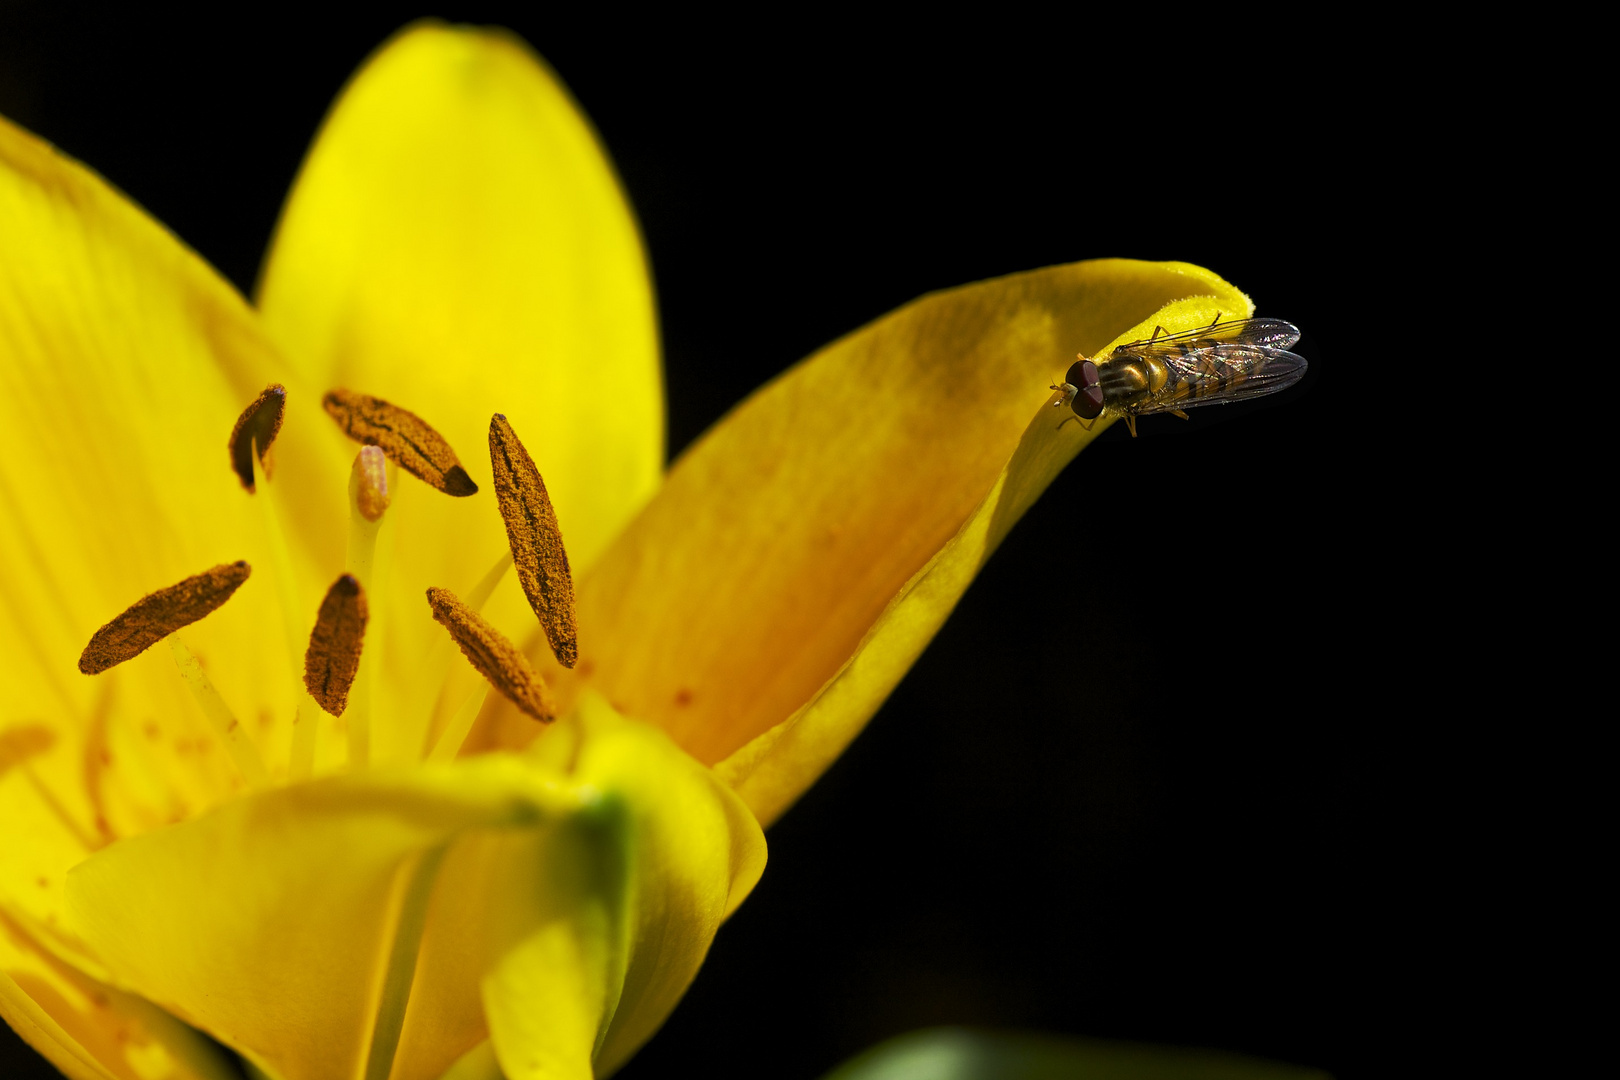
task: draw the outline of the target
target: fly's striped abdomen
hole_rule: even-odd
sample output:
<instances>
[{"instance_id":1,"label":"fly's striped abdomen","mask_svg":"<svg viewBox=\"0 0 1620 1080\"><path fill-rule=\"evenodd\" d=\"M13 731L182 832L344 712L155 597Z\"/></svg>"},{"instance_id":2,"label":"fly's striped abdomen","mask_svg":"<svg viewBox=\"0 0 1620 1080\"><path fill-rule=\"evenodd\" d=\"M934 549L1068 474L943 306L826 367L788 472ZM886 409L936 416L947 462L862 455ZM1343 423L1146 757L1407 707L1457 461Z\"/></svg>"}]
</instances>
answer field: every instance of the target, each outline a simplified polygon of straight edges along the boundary
<instances>
[{"instance_id":1,"label":"fly's striped abdomen","mask_svg":"<svg viewBox=\"0 0 1620 1080\"><path fill-rule=\"evenodd\" d=\"M1125 418L1135 435L1135 416L1169 411L1184 416L1182 410L1197 405L1228 402L1265 395L1290 386L1304 374L1306 360L1286 350L1299 339L1299 329L1281 320L1251 319L1216 324L1185 333L1141 339L1117 347L1108 357L1095 361L1080 358L1061 387L1065 394L1055 404L1071 403L1082 422L1108 411Z\"/></svg>"},{"instance_id":2,"label":"fly's striped abdomen","mask_svg":"<svg viewBox=\"0 0 1620 1080\"><path fill-rule=\"evenodd\" d=\"M1226 400L1238 395L1239 388L1252 375L1265 367L1269 359L1262 350L1243 345L1224 345L1206 349L1184 346L1163 360L1174 376L1139 412L1148 412L1203 403L1203 399Z\"/></svg>"}]
</instances>

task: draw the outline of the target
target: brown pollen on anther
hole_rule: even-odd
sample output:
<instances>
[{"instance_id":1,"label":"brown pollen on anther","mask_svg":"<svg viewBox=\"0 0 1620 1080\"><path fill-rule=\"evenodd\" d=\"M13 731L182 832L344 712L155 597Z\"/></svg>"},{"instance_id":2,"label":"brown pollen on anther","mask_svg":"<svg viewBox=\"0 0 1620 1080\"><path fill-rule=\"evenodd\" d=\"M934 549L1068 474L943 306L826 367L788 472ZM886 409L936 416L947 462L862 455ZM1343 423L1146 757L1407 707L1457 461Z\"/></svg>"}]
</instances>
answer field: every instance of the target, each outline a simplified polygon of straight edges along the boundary
<instances>
[{"instance_id":1,"label":"brown pollen on anther","mask_svg":"<svg viewBox=\"0 0 1620 1080\"><path fill-rule=\"evenodd\" d=\"M493 686L514 702L523 712L542 722L551 721L557 714L557 706L543 680L516 646L480 616L446 589L429 587L427 596L435 619L448 630L470 662Z\"/></svg>"},{"instance_id":2,"label":"brown pollen on anther","mask_svg":"<svg viewBox=\"0 0 1620 1080\"><path fill-rule=\"evenodd\" d=\"M97 674L134 657L173 632L201 619L222 605L250 577L251 569L245 560L219 566L147 595L96 632L80 657L79 668L83 674Z\"/></svg>"},{"instance_id":3,"label":"brown pollen on anther","mask_svg":"<svg viewBox=\"0 0 1620 1080\"><path fill-rule=\"evenodd\" d=\"M363 444L377 446L398 465L437 489L452 496L463 497L475 494L478 489L447 442L436 430L415 414L381 399L340 388L329 391L323 399L323 406L349 437Z\"/></svg>"},{"instance_id":4,"label":"brown pollen on anther","mask_svg":"<svg viewBox=\"0 0 1620 1080\"><path fill-rule=\"evenodd\" d=\"M270 449L282 426L286 397L285 388L280 384L271 384L240 414L230 436L229 445L233 470L247 491L253 493L255 489L252 455L256 446L262 468L267 478L271 473Z\"/></svg>"},{"instance_id":5,"label":"brown pollen on anther","mask_svg":"<svg viewBox=\"0 0 1620 1080\"><path fill-rule=\"evenodd\" d=\"M306 653L304 679L306 688L322 709L333 716L341 716L346 707L349 692L358 670L369 611L366 596L358 580L350 574L343 574L329 589L321 605Z\"/></svg>"},{"instance_id":6,"label":"brown pollen on anther","mask_svg":"<svg viewBox=\"0 0 1620 1080\"><path fill-rule=\"evenodd\" d=\"M573 668L578 658L575 600L570 568L554 510L539 471L504 415L495 414L489 427L489 447L497 501L503 518L519 580L557 659L564 667Z\"/></svg>"}]
</instances>

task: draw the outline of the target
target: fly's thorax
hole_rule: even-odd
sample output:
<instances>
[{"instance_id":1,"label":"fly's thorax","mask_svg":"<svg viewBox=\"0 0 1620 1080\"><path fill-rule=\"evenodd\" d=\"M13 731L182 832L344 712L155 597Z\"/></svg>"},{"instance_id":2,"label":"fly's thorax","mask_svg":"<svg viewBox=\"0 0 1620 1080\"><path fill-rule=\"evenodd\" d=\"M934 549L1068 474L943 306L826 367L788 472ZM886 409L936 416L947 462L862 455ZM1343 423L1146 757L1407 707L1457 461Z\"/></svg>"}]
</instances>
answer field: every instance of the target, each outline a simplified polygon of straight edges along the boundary
<instances>
[{"instance_id":1,"label":"fly's thorax","mask_svg":"<svg viewBox=\"0 0 1620 1080\"><path fill-rule=\"evenodd\" d=\"M1153 357L1117 357L1098 364L1099 384L1102 390L1105 404L1111 408L1126 410L1149 400L1166 385L1169 373L1162 361Z\"/></svg>"}]
</instances>

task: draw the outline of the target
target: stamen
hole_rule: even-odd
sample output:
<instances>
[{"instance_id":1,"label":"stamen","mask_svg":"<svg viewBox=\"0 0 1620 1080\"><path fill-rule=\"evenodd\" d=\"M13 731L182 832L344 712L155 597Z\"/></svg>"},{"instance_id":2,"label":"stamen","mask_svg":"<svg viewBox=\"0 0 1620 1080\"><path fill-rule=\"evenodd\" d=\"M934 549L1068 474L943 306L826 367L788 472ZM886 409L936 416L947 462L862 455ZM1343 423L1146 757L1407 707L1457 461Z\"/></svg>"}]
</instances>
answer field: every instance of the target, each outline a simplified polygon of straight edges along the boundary
<instances>
[{"instance_id":1,"label":"stamen","mask_svg":"<svg viewBox=\"0 0 1620 1080\"><path fill-rule=\"evenodd\" d=\"M448 761L454 759L470 732L490 688L490 683L482 681L468 697L442 731L438 740L427 759L433 761Z\"/></svg>"},{"instance_id":2,"label":"stamen","mask_svg":"<svg viewBox=\"0 0 1620 1080\"><path fill-rule=\"evenodd\" d=\"M253 786L267 782L268 774L256 747L247 737L240 724L206 675L196 657L177 633L170 633L168 639L175 661L188 688L224 743L230 755L245 779Z\"/></svg>"},{"instance_id":3,"label":"stamen","mask_svg":"<svg viewBox=\"0 0 1620 1080\"><path fill-rule=\"evenodd\" d=\"M366 596L359 582L353 575L344 574L330 587L321 605L305 657L304 686L325 711L334 717L342 715L347 704L349 691L359 667L366 625L369 615Z\"/></svg>"},{"instance_id":4,"label":"stamen","mask_svg":"<svg viewBox=\"0 0 1620 1080\"><path fill-rule=\"evenodd\" d=\"M416 679L416 691L414 696L424 704L407 733L421 732L424 750L450 666L450 639L435 637L420 662L413 669ZM464 602L473 611L480 612L514 561L508 548L466 596ZM441 746L450 728L441 728L439 740L434 746Z\"/></svg>"},{"instance_id":5,"label":"stamen","mask_svg":"<svg viewBox=\"0 0 1620 1080\"><path fill-rule=\"evenodd\" d=\"M147 595L97 631L81 655L78 668L86 675L98 674L136 656L166 636L204 617L221 606L249 577L251 569L246 561L239 561L231 564L223 564Z\"/></svg>"},{"instance_id":6,"label":"stamen","mask_svg":"<svg viewBox=\"0 0 1620 1080\"><path fill-rule=\"evenodd\" d=\"M560 664L571 669L577 661L577 629L571 572L554 510L539 471L504 415L495 414L489 426L489 446L497 500L503 518L520 582Z\"/></svg>"},{"instance_id":7,"label":"stamen","mask_svg":"<svg viewBox=\"0 0 1620 1080\"><path fill-rule=\"evenodd\" d=\"M238 418L231 434L229 444L233 469L248 492L252 493L256 491L253 464L255 449L266 476L271 474L270 449L282 425L286 396L285 388L279 384L271 384L249 405Z\"/></svg>"},{"instance_id":8,"label":"stamen","mask_svg":"<svg viewBox=\"0 0 1620 1080\"><path fill-rule=\"evenodd\" d=\"M380 399L339 388L328 392L323 399L324 408L352 439L367 445L378 446L396 463L438 490L456 497L470 496L478 490L446 440L428 424L413 413Z\"/></svg>"},{"instance_id":9,"label":"stamen","mask_svg":"<svg viewBox=\"0 0 1620 1080\"><path fill-rule=\"evenodd\" d=\"M298 696L298 704L294 721L293 736L288 768L288 779L295 782L307 779L312 775L316 752L320 705L305 691Z\"/></svg>"},{"instance_id":10,"label":"stamen","mask_svg":"<svg viewBox=\"0 0 1620 1080\"><path fill-rule=\"evenodd\" d=\"M429 587L427 595L435 619L448 630L473 666L492 684L528 715L543 722L554 719L558 710L545 683L520 651L496 629L447 590Z\"/></svg>"},{"instance_id":11,"label":"stamen","mask_svg":"<svg viewBox=\"0 0 1620 1080\"><path fill-rule=\"evenodd\" d=\"M299 606L295 573L279 517L276 500L269 489L269 476L263 471L262 456L252 456L249 461L256 482L267 485L262 496L254 500L261 509L270 560L270 575L281 611L284 639L291 671L296 675L301 670L303 647L301 630L303 620L298 611Z\"/></svg>"},{"instance_id":12,"label":"stamen","mask_svg":"<svg viewBox=\"0 0 1620 1080\"><path fill-rule=\"evenodd\" d=\"M510 550L502 554L494 564L467 595L465 602L472 610L480 612L514 561Z\"/></svg>"}]
</instances>

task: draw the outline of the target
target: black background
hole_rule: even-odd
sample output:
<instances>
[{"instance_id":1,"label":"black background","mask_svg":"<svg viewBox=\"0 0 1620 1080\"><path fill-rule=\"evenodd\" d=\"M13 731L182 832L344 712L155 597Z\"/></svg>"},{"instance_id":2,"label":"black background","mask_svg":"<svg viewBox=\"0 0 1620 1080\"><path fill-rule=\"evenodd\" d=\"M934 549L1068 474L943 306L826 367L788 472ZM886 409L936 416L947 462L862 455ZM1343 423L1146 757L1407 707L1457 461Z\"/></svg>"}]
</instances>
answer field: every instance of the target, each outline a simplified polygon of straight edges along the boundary
<instances>
[{"instance_id":1,"label":"black background","mask_svg":"<svg viewBox=\"0 0 1620 1080\"><path fill-rule=\"evenodd\" d=\"M1300 387L1260 404L1149 419L1134 442L1119 424L1074 462L1005 543L920 663L854 746L770 835L770 866L668 1024L620 1075L813 1078L872 1043L915 1027L958 1022L1222 1048L1328 1068L1344 1079L1386 1071L1391 1034L1405 1023L1388 984L1386 934L1400 912L1400 874L1378 840L1391 757L1367 628L1392 614L1365 569L1375 485L1368 398L1353 391L1379 300L1366 281L1393 244L1387 162L1401 156L1391 126L1324 40L1184 23L1048 22L1005 5L971 23L878 28L870 11L744 22L561 15L532 6L456 5L443 15L515 28L556 68L600 130L645 229L659 292L675 452L754 387L815 348L930 289L1097 255L1186 260L1210 267L1254 296L1261 314L1296 321L1311 369ZM208 24L90 7L0 0L0 110L92 165L247 290L298 162L334 94L368 52L421 9L312 18L223 16ZM28 1075L30 1052L0 1036L4 1076Z\"/></svg>"}]
</instances>

